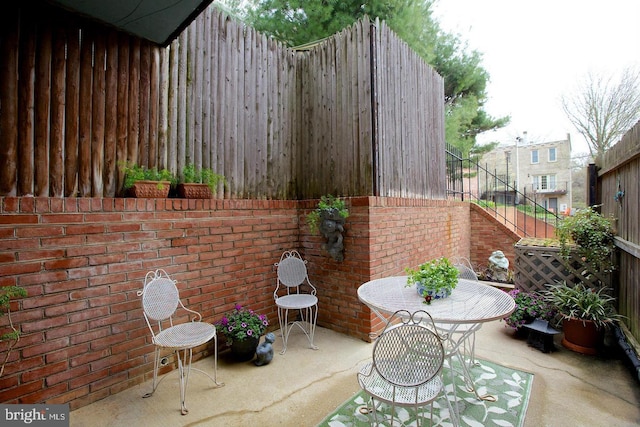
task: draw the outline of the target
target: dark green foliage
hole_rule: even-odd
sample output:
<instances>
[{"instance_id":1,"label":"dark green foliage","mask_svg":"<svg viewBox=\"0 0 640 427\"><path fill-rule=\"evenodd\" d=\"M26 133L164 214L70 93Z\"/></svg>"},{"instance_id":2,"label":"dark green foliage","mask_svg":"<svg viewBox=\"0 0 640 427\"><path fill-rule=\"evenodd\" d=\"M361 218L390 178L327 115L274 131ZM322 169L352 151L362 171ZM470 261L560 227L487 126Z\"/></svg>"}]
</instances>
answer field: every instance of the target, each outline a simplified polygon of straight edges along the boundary
<instances>
[{"instance_id":1,"label":"dark green foliage","mask_svg":"<svg viewBox=\"0 0 640 427\"><path fill-rule=\"evenodd\" d=\"M207 184L209 188L214 192L219 182L225 183L225 179L223 175L216 174L212 169L208 168L197 169L194 164L190 163L183 169L183 176L182 183L202 183Z\"/></svg>"},{"instance_id":2,"label":"dark green foliage","mask_svg":"<svg viewBox=\"0 0 640 427\"><path fill-rule=\"evenodd\" d=\"M427 289L437 292L443 289L447 289L451 290L455 288L457 284L459 271L447 258L443 257L438 259L432 260L422 264L416 269L406 268L405 270L408 276L407 283L407 287L421 282Z\"/></svg>"},{"instance_id":3,"label":"dark green foliage","mask_svg":"<svg viewBox=\"0 0 640 427\"><path fill-rule=\"evenodd\" d=\"M328 210L335 209L341 217L346 219L349 215L346 205L344 200L337 198L332 195L322 196L317 208L309 213L306 218L306 221L309 226L309 229L312 234L318 233L320 219L320 215L323 210Z\"/></svg>"},{"instance_id":4,"label":"dark green foliage","mask_svg":"<svg viewBox=\"0 0 640 427\"><path fill-rule=\"evenodd\" d=\"M557 229L557 234L560 241L561 249L560 255L568 260L570 252L574 247L570 243L575 243L575 249L580 257L593 267L595 271L611 272L614 267L612 255L615 248L614 239L613 219L604 217L592 208L590 207L577 211L573 216L567 217L561 221Z\"/></svg>"},{"instance_id":5,"label":"dark green foliage","mask_svg":"<svg viewBox=\"0 0 640 427\"><path fill-rule=\"evenodd\" d=\"M165 169L158 170L157 168L147 168L135 164L131 165L121 164L121 170L125 173L124 182L124 189L129 189L135 182L147 180L148 181L168 181L172 184L176 184L176 178L169 170Z\"/></svg>"}]
</instances>

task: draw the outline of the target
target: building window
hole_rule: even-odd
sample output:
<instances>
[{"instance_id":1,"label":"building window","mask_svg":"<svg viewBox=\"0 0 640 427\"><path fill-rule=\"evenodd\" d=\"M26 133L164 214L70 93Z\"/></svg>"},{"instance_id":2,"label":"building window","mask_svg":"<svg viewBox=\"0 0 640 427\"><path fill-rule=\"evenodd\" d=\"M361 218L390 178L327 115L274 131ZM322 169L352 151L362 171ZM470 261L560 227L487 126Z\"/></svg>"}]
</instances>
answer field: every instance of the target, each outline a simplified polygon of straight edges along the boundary
<instances>
[{"instance_id":1,"label":"building window","mask_svg":"<svg viewBox=\"0 0 640 427\"><path fill-rule=\"evenodd\" d=\"M534 164L538 164L539 162L539 154L538 150L532 150L531 153L531 163Z\"/></svg>"},{"instance_id":2,"label":"building window","mask_svg":"<svg viewBox=\"0 0 640 427\"><path fill-rule=\"evenodd\" d=\"M548 161L551 162L555 162L557 159L556 155L557 155L555 146L553 147L548 149Z\"/></svg>"},{"instance_id":3,"label":"building window","mask_svg":"<svg viewBox=\"0 0 640 427\"><path fill-rule=\"evenodd\" d=\"M543 191L541 192L547 191L556 190L556 175L539 175L533 177L533 187L534 191Z\"/></svg>"}]
</instances>

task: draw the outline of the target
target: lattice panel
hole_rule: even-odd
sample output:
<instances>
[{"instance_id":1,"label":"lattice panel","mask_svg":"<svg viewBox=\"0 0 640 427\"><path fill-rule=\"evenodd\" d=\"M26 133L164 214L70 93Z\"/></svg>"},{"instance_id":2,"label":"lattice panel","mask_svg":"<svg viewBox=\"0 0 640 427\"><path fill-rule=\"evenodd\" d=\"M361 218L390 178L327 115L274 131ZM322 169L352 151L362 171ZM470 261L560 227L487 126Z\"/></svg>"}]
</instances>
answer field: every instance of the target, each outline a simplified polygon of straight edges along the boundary
<instances>
[{"instance_id":1,"label":"lattice panel","mask_svg":"<svg viewBox=\"0 0 640 427\"><path fill-rule=\"evenodd\" d=\"M565 261L560 256L560 249L556 247L545 247L527 246L516 244L515 249L515 267L514 280L516 287L528 291L545 290L545 285L564 281L568 284L575 284L581 282L593 289L597 289L603 286L611 286L611 274L597 273L588 267L574 251L570 255L570 259Z\"/></svg>"}]
</instances>

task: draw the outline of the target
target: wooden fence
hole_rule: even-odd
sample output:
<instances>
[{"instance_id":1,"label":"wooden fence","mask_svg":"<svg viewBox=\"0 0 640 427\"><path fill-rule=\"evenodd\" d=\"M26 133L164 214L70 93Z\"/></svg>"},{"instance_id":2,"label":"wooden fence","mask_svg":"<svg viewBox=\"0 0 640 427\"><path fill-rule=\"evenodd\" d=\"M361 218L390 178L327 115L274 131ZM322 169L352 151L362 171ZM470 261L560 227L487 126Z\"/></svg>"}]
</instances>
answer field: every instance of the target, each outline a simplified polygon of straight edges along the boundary
<instances>
[{"instance_id":1,"label":"wooden fence","mask_svg":"<svg viewBox=\"0 0 640 427\"><path fill-rule=\"evenodd\" d=\"M627 317L626 324L636 340L640 341L640 224L638 220L640 208L640 122L638 122L617 144L607 151L598 165L599 169L598 176L597 192L602 214L616 218L616 245L619 250L619 261L616 275L618 280L619 306L620 313Z\"/></svg>"},{"instance_id":2,"label":"wooden fence","mask_svg":"<svg viewBox=\"0 0 640 427\"><path fill-rule=\"evenodd\" d=\"M168 168L178 175L187 163L210 168L226 176L229 185L219 197L294 199L318 197L323 194L401 196L426 198L445 197L443 80L384 25L363 20L306 52L293 51L235 22L210 6L166 49L80 19L36 0L7 7L1 19L0 50L3 65L0 72L0 163L8 166L0 171L0 196L112 197L120 194L123 179L118 165L124 162Z\"/></svg>"}]
</instances>

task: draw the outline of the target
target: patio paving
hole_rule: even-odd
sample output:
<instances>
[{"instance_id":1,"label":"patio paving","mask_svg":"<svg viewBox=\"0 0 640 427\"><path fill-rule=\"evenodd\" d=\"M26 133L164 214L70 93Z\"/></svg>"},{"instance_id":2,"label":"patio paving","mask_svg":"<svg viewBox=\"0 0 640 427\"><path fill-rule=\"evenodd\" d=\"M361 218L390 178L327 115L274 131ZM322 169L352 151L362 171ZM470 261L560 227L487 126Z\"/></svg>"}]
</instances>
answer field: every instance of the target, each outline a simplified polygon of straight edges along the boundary
<instances>
[{"instance_id":1,"label":"patio paving","mask_svg":"<svg viewBox=\"0 0 640 427\"><path fill-rule=\"evenodd\" d=\"M256 368L251 362L235 363L221 355L218 370L218 379L226 384L222 388L211 388L211 382L203 375L192 371L187 397L188 416L180 416L179 390L175 373L161 383L153 397L145 399L140 397L151 389L150 382L129 389L70 413L70 425L78 427L123 426L151 427L202 426L314 426L359 389L355 373L371 356L372 344L323 328L318 328L316 335L317 352L308 348L306 338L301 334L292 335L286 355L280 355L281 343L276 340L274 360L268 365ZM640 426L640 384L615 346L601 356L584 356L565 349L559 344L560 336L556 336L556 352L544 353L527 345L526 340L515 338L502 321L485 324L477 334L476 352L478 357L534 373L533 387L524 427L557 426ZM194 366L209 372L213 369L212 358L197 361Z\"/></svg>"}]
</instances>

